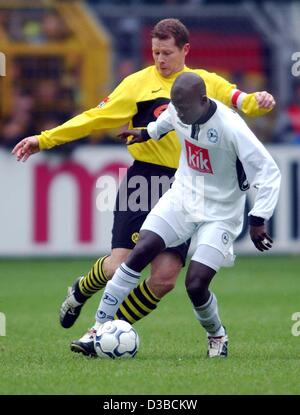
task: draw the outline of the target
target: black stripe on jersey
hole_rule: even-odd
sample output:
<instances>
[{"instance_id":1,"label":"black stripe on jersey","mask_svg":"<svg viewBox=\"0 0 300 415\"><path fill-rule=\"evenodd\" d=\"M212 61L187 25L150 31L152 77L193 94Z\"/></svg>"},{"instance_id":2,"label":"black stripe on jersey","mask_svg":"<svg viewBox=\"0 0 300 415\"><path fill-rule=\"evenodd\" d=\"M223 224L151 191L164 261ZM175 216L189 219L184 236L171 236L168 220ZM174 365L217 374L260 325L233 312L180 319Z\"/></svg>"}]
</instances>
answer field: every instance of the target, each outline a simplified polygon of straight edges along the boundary
<instances>
[{"instance_id":1,"label":"black stripe on jersey","mask_svg":"<svg viewBox=\"0 0 300 415\"><path fill-rule=\"evenodd\" d=\"M195 140L198 140L198 137L200 129L200 125L198 124L192 124L191 134L191 138Z\"/></svg>"},{"instance_id":2,"label":"black stripe on jersey","mask_svg":"<svg viewBox=\"0 0 300 415\"><path fill-rule=\"evenodd\" d=\"M142 127L146 127L149 123L155 121L158 117L166 108L170 101L170 99L166 98L158 98L154 99L140 102L137 102L137 112L132 119L132 124L134 128Z\"/></svg>"},{"instance_id":3,"label":"black stripe on jersey","mask_svg":"<svg viewBox=\"0 0 300 415\"><path fill-rule=\"evenodd\" d=\"M240 160L237 157L236 163L236 167L237 177L239 185L241 191L245 191L249 189L250 187L247 177L242 164Z\"/></svg>"}]
</instances>

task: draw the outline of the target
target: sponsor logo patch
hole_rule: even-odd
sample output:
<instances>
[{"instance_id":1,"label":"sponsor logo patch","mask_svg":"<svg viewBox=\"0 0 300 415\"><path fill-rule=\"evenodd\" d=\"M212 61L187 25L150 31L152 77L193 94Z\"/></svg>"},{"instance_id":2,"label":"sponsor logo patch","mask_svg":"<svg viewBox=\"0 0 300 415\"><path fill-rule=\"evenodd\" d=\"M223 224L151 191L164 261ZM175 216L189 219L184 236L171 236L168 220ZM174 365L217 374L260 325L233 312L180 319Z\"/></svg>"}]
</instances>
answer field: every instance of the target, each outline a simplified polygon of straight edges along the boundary
<instances>
[{"instance_id":1,"label":"sponsor logo patch","mask_svg":"<svg viewBox=\"0 0 300 415\"><path fill-rule=\"evenodd\" d=\"M168 104L164 104L162 105L161 105L154 110L154 115L157 119L161 113L168 107Z\"/></svg>"},{"instance_id":2,"label":"sponsor logo patch","mask_svg":"<svg viewBox=\"0 0 300 415\"><path fill-rule=\"evenodd\" d=\"M106 313L100 310L98 310L97 313L97 317L100 319L106 318Z\"/></svg>"},{"instance_id":3,"label":"sponsor logo patch","mask_svg":"<svg viewBox=\"0 0 300 415\"><path fill-rule=\"evenodd\" d=\"M187 141L185 141L186 150L186 154L187 160L189 167L200 172L213 174L213 172L210 161L209 154L208 150L204 148L199 147Z\"/></svg>"},{"instance_id":4,"label":"sponsor logo patch","mask_svg":"<svg viewBox=\"0 0 300 415\"><path fill-rule=\"evenodd\" d=\"M109 97L105 97L100 103L98 106L98 108L100 108L104 107L107 102L109 101Z\"/></svg>"},{"instance_id":5,"label":"sponsor logo patch","mask_svg":"<svg viewBox=\"0 0 300 415\"><path fill-rule=\"evenodd\" d=\"M224 232L222 235L222 240L223 244L227 245L227 244L229 241L229 236L227 232Z\"/></svg>"},{"instance_id":6,"label":"sponsor logo patch","mask_svg":"<svg viewBox=\"0 0 300 415\"><path fill-rule=\"evenodd\" d=\"M213 128L211 128L207 131L207 135L208 141L214 144L217 143L219 139L217 130Z\"/></svg>"},{"instance_id":7,"label":"sponsor logo patch","mask_svg":"<svg viewBox=\"0 0 300 415\"><path fill-rule=\"evenodd\" d=\"M131 239L133 243L134 241L135 245L139 239L139 232L135 232L131 235Z\"/></svg>"},{"instance_id":8,"label":"sponsor logo patch","mask_svg":"<svg viewBox=\"0 0 300 415\"><path fill-rule=\"evenodd\" d=\"M103 302L109 305L116 305L118 301L115 297L110 294L106 292L105 291L103 298Z\"/></svg>"},{"instance_id":9,"label":"sponsor logo patch","mask_svg":"<svg viewBox=\"0 0 300 415\"><path fill-rule=\"evenodd\" d=\"M162 90L161 86L160 88L156 89L157 90L152 90L151 93L156 93Z\"/></svg>"}]
</instances>

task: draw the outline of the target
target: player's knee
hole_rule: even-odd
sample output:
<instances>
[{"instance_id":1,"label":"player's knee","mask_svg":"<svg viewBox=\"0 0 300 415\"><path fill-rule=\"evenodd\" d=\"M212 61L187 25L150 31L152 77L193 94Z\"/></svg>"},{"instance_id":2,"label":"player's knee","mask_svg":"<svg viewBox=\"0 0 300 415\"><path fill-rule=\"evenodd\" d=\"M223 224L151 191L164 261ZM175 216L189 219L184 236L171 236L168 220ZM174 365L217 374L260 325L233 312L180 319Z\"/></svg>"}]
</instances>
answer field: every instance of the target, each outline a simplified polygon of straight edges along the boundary
<instances>
[{"instance_id":1,"label":"player's knee","mask_svg":"<svg viewBox=\"0 0 300 415\"><path fill-rule=\"evenodd\" d=\"M162 297L174 289L176 282L178 273L165 272L161 273L162 272L157 272L152 274L148 280L147 283L150 289L156 296L160 298Z\"/></svg>"},{"instance_id":2,"label":"player's knee","mask_svg":"<svg viewBox=\"0 0 300 415\"><path fill-rule=\"evenodd\" d=\"M189 273L187 276L185 283L187 292L191 299L192 298L196 298L200 296L208 289L208 285L206 279L201 278L201 276L197 275L194 273Z\"/></svg>"},{"instance_id":3,"label":"player's knee","mask_svg":"<svg viewBox=\"0 0 300 415\"><path fill-rule=\"evenodd\" d=\"M158 281L154 280L153 282L152 280L152 285L150 286L151 291L158 297L160 298L162 297L174 289L175 285L175 282L169 281Z\"/></svg>"},{"instance_id":4,"label":"player's knee","mask_svg":"<svg viewBox=\"0 0 300 415\"><path fill-rule=\"evenodd\" d=\"M106 257L103 264L103 268L105 275L108 279L111 279L118 267L124 262L125 262L128 257L129 253L130 255L131 250L123 248L116 248L114 249L113 249L110 255Z\"/></svg>"},{"instance_id":5,"label":"player's knee","mask_svg":"<svg viewBox=\"0 0 300 415\"><path fill-rule=\"evenodd\" d=\"M127 259L125 258L114 258L113 256L109 256L109 257L105 259L104 265L103 269L104 268L105 275L109 281L111 279L118 268L121 264L123 262Z\"/></svg>"},{"instance_id":6,"label":"player's knee","mask_svg":"<svg viewBox=\"0 0 300 415\"><path fill-rule=\"evenodd\" d=\"M111 279L117 269L120 265L120 263L118 262L114 262L110 261L107 265L104 266L104 271L107 278L109 280Z\"/></svg>"}]
</instances>

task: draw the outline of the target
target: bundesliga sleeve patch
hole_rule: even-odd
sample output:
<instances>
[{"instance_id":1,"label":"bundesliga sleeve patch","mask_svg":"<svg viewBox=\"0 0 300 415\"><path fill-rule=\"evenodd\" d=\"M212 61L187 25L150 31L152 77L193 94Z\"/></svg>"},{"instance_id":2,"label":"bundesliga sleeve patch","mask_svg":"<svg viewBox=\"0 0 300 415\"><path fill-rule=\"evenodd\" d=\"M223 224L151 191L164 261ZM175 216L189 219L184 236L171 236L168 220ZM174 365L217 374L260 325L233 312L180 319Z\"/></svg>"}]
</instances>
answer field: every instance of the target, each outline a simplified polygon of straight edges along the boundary
<instances>
[{"instance_id":1,"label":"bundesliga sleeve patch","mask_svg":"<svg viewBox=\"0 0 300 415\"><path fill-rule=\"evenodd\" d=\"M105 97L100 103L97 107L100 108L104 107L105 104L109 101L109 97Z\"/></svg>"}]
</instances>

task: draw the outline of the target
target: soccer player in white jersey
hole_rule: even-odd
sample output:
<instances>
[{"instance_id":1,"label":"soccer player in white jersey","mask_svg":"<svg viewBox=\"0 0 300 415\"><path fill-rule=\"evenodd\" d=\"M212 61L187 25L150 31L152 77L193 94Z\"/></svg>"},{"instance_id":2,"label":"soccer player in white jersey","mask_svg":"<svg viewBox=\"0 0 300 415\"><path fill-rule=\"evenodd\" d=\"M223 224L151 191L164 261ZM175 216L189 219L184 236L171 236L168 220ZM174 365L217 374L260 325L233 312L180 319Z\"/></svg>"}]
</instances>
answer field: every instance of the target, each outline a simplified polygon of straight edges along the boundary
<instances>
[{"instance_id":1,"label":"soccer player in white jersey","mask_svg":"<svg viewBox=\"0 0 300 415\"><path fill-rule=\"evenodd\" d=\"M196 248L187 271L186 286L196 317L207 332L208 338L208 357L222 356L226 358L228 338L219 316L216 297L209 289L210 282L223 263L230 250L233 242L241 232L245 202L245 193L250 183L257 191L253 209L249 212L250 232L251 239L258 250L263 251L271 248L273 242L267 233L265 223L272 215L278 199L280 184L280 172L272 157L247 126L237 113L229 109L218 101L210 99L206 96L206 88L203 79L196 74L184 73L177 78L171 90L171 103L155 122L148 124L147 130L129 130L122 134L123 139L133 135L130 145L151 139L157 140L168 131L175 129L182 146L180 161L172 188L165 193L147 217L141 229L140 239L128 258L116 271L112 279L107 284L95 318L99 324L114 318L117 309L127 295L137 284L142 270L162 251L167 247L181 243L194 235L196 242Z\"/></svg>"}]
</instances>

